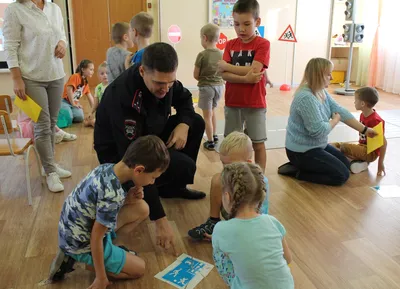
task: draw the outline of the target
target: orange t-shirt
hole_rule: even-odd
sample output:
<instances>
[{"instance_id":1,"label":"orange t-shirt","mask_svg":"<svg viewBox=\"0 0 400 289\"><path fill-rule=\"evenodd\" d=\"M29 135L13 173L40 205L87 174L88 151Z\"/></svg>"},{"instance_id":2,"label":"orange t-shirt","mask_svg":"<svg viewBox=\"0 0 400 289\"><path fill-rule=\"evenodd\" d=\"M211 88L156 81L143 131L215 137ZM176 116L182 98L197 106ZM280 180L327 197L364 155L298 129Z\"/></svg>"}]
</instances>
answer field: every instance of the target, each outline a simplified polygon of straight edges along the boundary
<instances>
[{"instance_id":1,"label":"orange t-shirt","mask_svg":"<svg viewBox=\"0 0 400 289\"><path fill-rule=\"evenodd\" d=\"M69 102L69 99L67 93L67 88L68 86L72 86L74 95L73 97L74 101L78 101L82 96L87 94L91 91L88 84L84 85L84 81L80 73L76 73L72 75L71 76L68 81L65 85L64 87L63 98Z\"/></svg>"}]
</instances>

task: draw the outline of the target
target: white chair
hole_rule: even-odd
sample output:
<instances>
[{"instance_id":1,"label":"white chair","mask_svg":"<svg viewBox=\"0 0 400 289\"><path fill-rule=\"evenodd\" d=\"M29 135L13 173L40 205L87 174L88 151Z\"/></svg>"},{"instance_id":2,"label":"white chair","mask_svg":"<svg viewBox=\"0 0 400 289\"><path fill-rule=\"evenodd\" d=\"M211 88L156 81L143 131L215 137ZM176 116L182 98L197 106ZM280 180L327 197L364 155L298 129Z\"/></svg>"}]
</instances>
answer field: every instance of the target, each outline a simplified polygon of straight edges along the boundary
<instances>
[{"instance_id":1,"label":"white chair","mask_svg":"<svg viewBox=\"0 0 400 289\"><path fill-rule=\"evenodd\" d=\"M7 137L4 139L0 139L0 156L11 156L16 157L20 155L24 156L25 162L26 177L28 196L28 201L29 205L32 205L32 197L30 177L29 158L30 152L32 149L35 153L36 158L38 167L38 172L43 186L44 182L43 178L41 175L41 166L39 156L33 142L30 138L16 138L9 135L14 131L11 120L7 111L0 110L0 118L1 122L0 131L0 135L4 134Z\"/></svg>"},{"instance_id":2,"label":"white chair","mask_svg":"<svg viewBox=\"0 0 400 289\"><path fill-rule=\"evenodd\" d=\"M10 96L8 95L0 95L0 110L4 110L7 111L8 115L11 120L13 131L17 131L20 132L20 137L22 137L22 133L21 128L18 124L16 120L12 120L11 115L11 114L13 111L12 100Z\"/></svg>"}]
</instances>

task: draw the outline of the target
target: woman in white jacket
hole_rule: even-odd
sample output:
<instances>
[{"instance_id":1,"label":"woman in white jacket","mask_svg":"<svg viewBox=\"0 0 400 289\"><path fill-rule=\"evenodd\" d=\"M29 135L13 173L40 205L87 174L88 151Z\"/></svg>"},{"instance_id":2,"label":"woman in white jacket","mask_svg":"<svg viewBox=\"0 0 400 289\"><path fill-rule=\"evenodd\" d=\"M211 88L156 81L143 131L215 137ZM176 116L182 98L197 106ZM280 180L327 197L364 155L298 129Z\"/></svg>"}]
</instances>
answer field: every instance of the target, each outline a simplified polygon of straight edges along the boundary
<instances>
[{"instance_id":1,"label":"woman in white jacket","mask_svg":"<svg viewBox=\"0 0 400 289\"><path fill-rule=\"evenodd\" d=\"M35 142L45 171L47 184L50 191L57 192L65 190L59 178L70 177L71 173L59 167L54 160L54 132L61 103L65 73L63 67L62 59L65 55L67 43L61 11L57 5L43 0L18 0L6 7L3 28L3 32L5 40L4 46L7 59L7 63L11 72L15 95L25 101L27 95L40 105L42 110L38 120L34 127Z\"/></svg>"}]
</instances>

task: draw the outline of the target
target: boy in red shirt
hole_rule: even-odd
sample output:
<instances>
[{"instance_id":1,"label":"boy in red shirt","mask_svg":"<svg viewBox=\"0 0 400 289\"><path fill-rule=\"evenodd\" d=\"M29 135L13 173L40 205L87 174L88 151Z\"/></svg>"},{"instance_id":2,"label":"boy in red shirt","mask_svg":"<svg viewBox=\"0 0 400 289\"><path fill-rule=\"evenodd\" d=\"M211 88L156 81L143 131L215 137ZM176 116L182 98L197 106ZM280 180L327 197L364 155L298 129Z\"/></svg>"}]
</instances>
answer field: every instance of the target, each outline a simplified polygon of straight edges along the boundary
<instances>
[{"instance_id":1,"label":"boy in red shirt","mask_svg":"<svg viewBox=\"0 0 400 289\"><path fill-rule=\"evenodd\" d=\"M252 141L253 148L255 153L255 161L264 171L266 166L266 152L264 143L267 139L266 126L266 84L271 84L264 69L268 68L270 56L270 42L262 37L256 36L255 30L260 24L261 20L259 16L260 10L257 0L238 0L234 6L233 13L234 25L238 38L228 41L224 52L223 59L218 64L219 71L226 82L225 103L225 128L224 135L226 136L235 131L243 131L244 126L246 133Z\"/></svg>"},{"instance_id":2,"label":"boy in red shirt","mask_svg":"<svg viewBox=\"0 0 400 289\"><path fill-rule=\"evenodd\" d=\"M384 160L387 147L387 142L384 136L384 145L380 148L368 154L367 153L367 139L364 134L360 133L359 144L341 143L337 144L337 147L349 158L354 159L351 163L350 170L354 173L359 173L368 169L368 164L379 158L378 165L378 175L380 176L385 174ZM379 100L379 95L376 89L371 87L359 88L355 93L355 108L361 111L360 122L366 126L372 128L382 122L383 126L383 132L385 129L385 122L373 108Z\"/></svg>"}]
</instances>

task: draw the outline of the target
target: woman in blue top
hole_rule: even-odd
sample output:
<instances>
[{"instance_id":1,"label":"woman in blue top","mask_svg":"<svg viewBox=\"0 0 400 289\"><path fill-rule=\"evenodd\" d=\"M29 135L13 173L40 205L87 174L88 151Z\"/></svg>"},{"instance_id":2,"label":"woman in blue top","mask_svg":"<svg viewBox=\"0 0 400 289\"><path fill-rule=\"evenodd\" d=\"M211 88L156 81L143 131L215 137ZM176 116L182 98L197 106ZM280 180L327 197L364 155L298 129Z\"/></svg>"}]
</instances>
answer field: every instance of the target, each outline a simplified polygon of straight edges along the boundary
<instances>
[{"instance_id":1,"label":"woman in blue top","mask_svg":"<svg viewBox=\"0 0 400 289\"><path fill-rule=\"evenodd\" d=\"M344 184L348 180L350 173L349 169L350 164L346 157L338 150L332 146L328 144L328 135L337 124L341 121L350 127L361 133L372 137L377 134L374 130L365 126L355 119L353 115L347 110L336 103L326 90L332 78L331 74L333 69L333 65L329 60L322 58L313 58L307 64L302 82L295 93L293 101L291 105L286 136L286 150L287 156L290 162L281 166L278 170L280 174L292 176L300 180L316 183L335 186Z\"/></svg>"}]
</instances>

